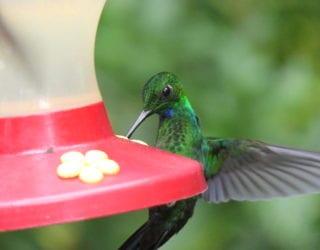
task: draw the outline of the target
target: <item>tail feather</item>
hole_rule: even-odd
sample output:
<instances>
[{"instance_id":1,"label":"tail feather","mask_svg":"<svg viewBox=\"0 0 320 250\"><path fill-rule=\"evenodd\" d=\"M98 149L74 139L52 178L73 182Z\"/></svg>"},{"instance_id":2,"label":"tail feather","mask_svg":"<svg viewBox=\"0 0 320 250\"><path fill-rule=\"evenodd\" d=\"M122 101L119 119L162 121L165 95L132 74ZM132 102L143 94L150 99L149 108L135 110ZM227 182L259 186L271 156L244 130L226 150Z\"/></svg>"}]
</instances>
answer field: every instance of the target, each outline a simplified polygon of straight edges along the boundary
<instances>
[{"instance_id":1,"label":"tail feather","mask_svg":"<svg viewBox=\"0 0 320 250\"><path fill-rule=\"evenodd\" d=\"M145 223L132 234L120 247L119 250L137 250L141 249L142 250L141 241L145 233L148 229L148 221Z\"/></svg>"},{"instance_id":2,"label":"tail feather","mask_svg":"<svg viewBox=\"0 0 320 250\"><path fill-rule=\"evenodd\" d=\"M150 221L150 220L145 223L137 230L120 246L119 250L156 250L166 242L174 233L174 232L170 233L170 231L166 230L159 230L158 226Z\"/></svg>"},{"instance_id":3,"label":"tail feather","mask_svg":"<svg viewBox=\"0 0 320 250\"><path fill-rule=\"evenodd\" d=\"M197 200L197 197L193 197L185 200L177 201L174 206L169 206L165 205L154 207L149 209L149 217L147 222L146 222L125 241L119 250L156 250L169 240L173 235L180 231L187 222L192 215L193 214L193 210Z\"/></svg>"}]
</instances>

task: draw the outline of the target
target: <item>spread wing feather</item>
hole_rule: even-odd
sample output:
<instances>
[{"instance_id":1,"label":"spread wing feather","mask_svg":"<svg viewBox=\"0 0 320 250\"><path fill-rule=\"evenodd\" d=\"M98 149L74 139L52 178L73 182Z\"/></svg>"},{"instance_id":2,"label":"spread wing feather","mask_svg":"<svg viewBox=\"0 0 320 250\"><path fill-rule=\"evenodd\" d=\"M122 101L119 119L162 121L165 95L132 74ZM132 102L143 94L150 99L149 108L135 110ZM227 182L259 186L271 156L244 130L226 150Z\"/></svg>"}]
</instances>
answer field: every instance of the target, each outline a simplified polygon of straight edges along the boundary
<instances>
[{"instance_id":1,"label":"spread wing feather","mask_svg":"<svg viewBox=\"0 0 320 250\"><path fill-rule=\"evenodd\" d=\"M251 201L268 199L320 192L320 153L272 145L256 141L241 139L207 139L207 143L208 147L207 154L208 163L205 167L208 185L208 190L203 194L203 198L207 201L216 203L225 202L230 200L245 201Z\"/></svg>"}]
</instances>

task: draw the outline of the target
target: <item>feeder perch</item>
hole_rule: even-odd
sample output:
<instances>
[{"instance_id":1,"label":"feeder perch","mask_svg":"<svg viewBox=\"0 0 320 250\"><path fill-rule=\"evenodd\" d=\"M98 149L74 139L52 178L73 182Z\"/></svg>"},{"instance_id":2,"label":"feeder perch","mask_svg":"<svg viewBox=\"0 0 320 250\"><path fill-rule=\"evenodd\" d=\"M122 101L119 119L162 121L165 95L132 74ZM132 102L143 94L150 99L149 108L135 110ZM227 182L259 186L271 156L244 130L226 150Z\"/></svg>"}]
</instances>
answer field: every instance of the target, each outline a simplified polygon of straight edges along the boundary
<instances>
[{"instance_id":1,"label":"feeder perch","mask_svg":"<svg viewBox=\"0 0 320 250\"><path fill-rule=\"evenodd\" d=\"M105 0L95 0L49 1L37 0L27 1L5 0L0 2L0 179L0 231L14 230L74 221L116 214L162 204L189 197L203 192L206 186L199 163L192 160L116 137L113 132L96 81L93 56L96 29L99 17ZM120 174L108 177L96 184L86 184L77 179L62 179L57 176L56 171L62 154L71 150L85 152L92 149L98 149L104 151L121 166Z\"/></svg>"}]
</instances>

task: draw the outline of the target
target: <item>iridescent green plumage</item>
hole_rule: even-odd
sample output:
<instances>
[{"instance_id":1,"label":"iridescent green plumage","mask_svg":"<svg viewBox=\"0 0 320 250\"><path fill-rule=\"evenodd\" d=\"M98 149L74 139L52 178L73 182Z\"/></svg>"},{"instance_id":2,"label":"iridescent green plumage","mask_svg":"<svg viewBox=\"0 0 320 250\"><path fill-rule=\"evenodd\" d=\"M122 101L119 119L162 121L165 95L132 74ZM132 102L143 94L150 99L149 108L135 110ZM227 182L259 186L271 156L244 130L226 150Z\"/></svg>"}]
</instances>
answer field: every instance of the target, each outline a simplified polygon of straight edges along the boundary
<instances>
[{"instance_id":1,"label":"iridescent green plumage","mask_svg":"<svg viewBox=\"0 0 320 250\"><path fill-rule=\"evenodd\" d=\"M233 200L246 200L250 201L310 193L320 192L320 153L288 148L267 144L262 142L245 139L231 139L209 138L203 137L200 128L198 118L184 93L181 83L173 73L163 72L152 77L145 85L143 91L143 110L139 117L128 133L129 138L137 127L149 116L153 114L159 114L159 126L156 144L158 148L194 159L201 163L208 183L208 190L201 195L206 201L218 203ZM173 204L163 205L149 209L149 220L139 228L119 249L157 249L182 228L192 215L198 196L179 201Z\"/></svg>"}]
</instances>

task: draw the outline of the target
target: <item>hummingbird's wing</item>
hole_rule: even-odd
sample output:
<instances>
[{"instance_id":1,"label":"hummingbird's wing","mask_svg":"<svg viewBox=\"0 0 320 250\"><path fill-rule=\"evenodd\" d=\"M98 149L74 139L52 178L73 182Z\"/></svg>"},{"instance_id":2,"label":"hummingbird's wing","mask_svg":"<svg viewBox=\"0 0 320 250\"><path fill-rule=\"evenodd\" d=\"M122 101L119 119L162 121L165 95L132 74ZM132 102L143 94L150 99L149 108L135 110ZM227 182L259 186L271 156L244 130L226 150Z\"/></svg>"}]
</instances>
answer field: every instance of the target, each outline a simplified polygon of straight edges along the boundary
<instances>
[{"instance_id":1,"label":"hummingbird's wing","mask_svg":"<svg viewBox=\"0 0 320 250\"><path fill-rule=\"evenodd\" d=\"M243 139L220 139L208 138L206 141L206 158L205 173L208 184L208 190L203 194L203 198L207 201L217 203L231 200L244 201L250 201L268 199L320 192L320 153L295 149L272 145L261 142Z\"/></svg>"}]
</instances>

